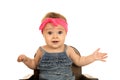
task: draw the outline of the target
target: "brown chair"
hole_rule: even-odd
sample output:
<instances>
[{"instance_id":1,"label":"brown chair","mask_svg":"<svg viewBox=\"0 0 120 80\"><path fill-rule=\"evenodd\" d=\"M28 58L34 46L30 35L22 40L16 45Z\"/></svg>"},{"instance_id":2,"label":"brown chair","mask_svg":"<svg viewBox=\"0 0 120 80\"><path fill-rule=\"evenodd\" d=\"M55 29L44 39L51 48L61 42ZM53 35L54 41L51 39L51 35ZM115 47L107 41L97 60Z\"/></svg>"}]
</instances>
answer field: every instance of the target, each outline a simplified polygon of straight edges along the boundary
<instances>
[{"instance_id":1,"label":"brown chair","mask_svg":"<svg viewBox=\"0 0 120 80\"><path fill-rule=\"evenodd\" d=\"M82 74L82 67L79 67L74 64L72 64L72 70L75 76L75 80L98 80L98 78L90 77L86 76ZM34 72L34 74L28 78L26 79L19 79L22 80L39 80L39 70L35 69ZM71 46L78 55L81 56L80 53L75 47Z\"/></svg>"}]
</instances>

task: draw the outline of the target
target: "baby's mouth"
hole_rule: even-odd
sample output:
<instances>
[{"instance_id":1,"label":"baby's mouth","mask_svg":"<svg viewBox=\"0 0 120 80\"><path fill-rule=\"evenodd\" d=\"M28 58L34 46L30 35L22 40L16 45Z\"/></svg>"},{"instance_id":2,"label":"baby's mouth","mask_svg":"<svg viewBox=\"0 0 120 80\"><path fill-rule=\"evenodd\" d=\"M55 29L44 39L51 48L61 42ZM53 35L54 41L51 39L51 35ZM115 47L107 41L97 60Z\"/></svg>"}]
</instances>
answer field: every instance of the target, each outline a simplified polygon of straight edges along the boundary
<instances>
[{"instance_id":1,"label":"baby's mouth","mask_svg":"<svg viewBox=\"0 0 120 80\"><path fill-rule=\"evenodd\" d=\"M58 43L60 41L52 41L52 43Z\"/></svg>"}]
</instances>

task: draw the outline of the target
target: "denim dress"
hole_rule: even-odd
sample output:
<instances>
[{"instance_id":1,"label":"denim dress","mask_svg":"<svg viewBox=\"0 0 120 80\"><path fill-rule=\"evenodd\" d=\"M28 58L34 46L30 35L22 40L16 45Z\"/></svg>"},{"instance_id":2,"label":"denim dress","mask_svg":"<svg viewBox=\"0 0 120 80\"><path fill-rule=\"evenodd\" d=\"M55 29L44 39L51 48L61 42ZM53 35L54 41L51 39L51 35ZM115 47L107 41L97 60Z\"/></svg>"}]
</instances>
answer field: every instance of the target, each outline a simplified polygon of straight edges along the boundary
<instances>
[{"instance_id":1,"label":"denim dress","mask_svg":"<svg viewBox=\"0 0 120 80\"><path fill-rule=\"evenodd\" d=\"M51 53L47 52L42 48L40 46L40 49L43 53L43 55L39 62L39 64L37 68L40 70L39 79L40 80L75 80L75 76L73 74L71 69L72 63L71 59L67 56L66 52L67 46L66 46L63 52L55 53Z\"/></svg>"}]
</instances>

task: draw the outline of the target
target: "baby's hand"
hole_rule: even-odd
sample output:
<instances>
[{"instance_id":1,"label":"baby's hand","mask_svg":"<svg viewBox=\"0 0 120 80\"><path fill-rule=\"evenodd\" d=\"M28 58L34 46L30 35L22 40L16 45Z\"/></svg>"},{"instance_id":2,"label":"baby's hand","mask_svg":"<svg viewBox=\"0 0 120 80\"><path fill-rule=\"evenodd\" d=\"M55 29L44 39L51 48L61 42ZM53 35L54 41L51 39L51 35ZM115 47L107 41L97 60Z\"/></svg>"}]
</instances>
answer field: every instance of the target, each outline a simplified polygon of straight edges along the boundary
<instances>
[{"instance_id":1,"label":"baby's hand","mask_svg":"<svg viewBox=\"0 0 120 80\"><path fill-rule=\"evenodd\" d=\"M107 60L105 60L107 57L107 53L105 53L99 52L100 48L98 48L93 54L93 55L96 61L97 60L104 61L105 62Z\"/></svg>"},{"instance_id":2,"label":"baby's hand","mask_svg":"<svg viewBox=\"0 0 120 80\"><path fill-rule=\"evenodd\" d=\"M23 62L24 61L26 56L24 55L20 55L17 60L19 62Z\"/></svg>"}]
</instances>

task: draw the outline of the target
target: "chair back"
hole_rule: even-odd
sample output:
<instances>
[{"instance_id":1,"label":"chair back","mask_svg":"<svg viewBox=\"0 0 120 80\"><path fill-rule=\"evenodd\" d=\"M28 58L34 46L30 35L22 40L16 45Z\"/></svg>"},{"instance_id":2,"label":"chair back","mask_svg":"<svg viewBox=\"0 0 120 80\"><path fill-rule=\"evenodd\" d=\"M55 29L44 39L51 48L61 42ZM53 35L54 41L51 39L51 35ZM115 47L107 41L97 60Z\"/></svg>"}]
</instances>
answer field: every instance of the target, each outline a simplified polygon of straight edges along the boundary
<instances>
[{"instance_id":1,"label":"chair back","mask_svg":"<svg viewBox=\"0 0 120 80\"><path fill-rule=\"evenodd\" d=\"M82 73L82 67L80 66L81 67L76 66L73 62L72 66L72 70L75 76L75 80L80 80ZM80 53L75 47L71 46L78 55L81 56Z\"/></svg>"}]
</instances>

